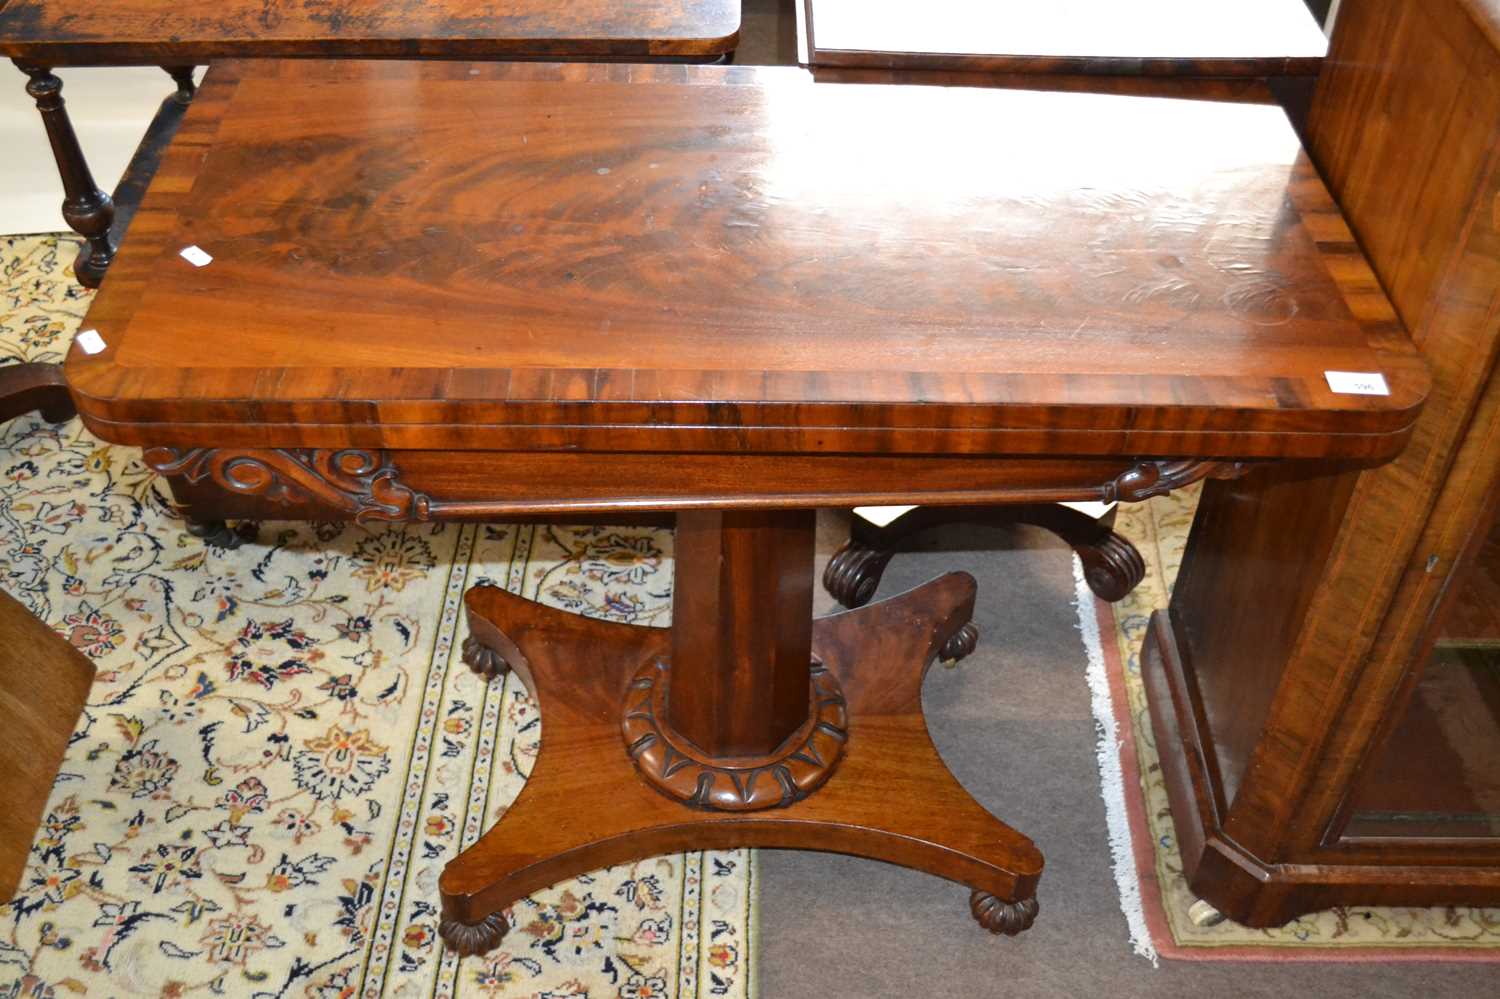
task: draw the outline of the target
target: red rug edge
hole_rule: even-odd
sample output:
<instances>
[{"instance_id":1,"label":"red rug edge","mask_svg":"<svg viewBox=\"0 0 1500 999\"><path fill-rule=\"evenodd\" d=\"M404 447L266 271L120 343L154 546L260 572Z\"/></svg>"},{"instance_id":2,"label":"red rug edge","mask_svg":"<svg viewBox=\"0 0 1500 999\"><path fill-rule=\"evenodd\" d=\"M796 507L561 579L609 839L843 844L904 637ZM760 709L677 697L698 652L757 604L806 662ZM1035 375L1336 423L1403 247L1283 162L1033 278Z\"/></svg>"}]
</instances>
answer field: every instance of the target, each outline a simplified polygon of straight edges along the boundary
<instances>
[{"instance_id":1,"label":"red rug edge","mask_svg":"<svg viewBox=\"0 0 1500 999\"><path fill-rule=\"evenodd\" d=\"M1111 702L1119 736L1119 750L1127 818L1147 928L1159 957L1170 960L1207 961L1338 963L1500 963L1500 948L1439 947L1428 945L1410 948L1353 946L1345 948L1228 945L1221 947L1180 946L1171 933L1156 872L1155 851L1145 814L1146 808L1135 735L1124 683L1124 669L1113 606L1096 596L1095 608Z\"/></svg>"}]
</instances>

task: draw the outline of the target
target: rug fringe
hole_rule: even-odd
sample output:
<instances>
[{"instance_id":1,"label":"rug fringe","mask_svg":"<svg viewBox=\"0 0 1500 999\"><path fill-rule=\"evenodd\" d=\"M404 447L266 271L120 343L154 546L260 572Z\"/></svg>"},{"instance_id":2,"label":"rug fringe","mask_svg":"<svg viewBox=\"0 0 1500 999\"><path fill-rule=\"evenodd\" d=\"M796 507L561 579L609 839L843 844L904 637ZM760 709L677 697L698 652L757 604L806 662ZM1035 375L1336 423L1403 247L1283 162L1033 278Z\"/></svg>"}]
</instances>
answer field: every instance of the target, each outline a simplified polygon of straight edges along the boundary
<instances>
[{"instance_id":1,"label":"rug fringe","mask_svg":"<svg viewBox=\"0 0 1500 999\"><path fill-rule=\"evenodd\" d=\"M1133 952L1158 966L1158 954L1147 925L1127 814L1120 752L1121 743L1108 682L1094 596L1087 584L1082 564L1075 554L1073 562L1077 624L1088 658L1086 673L1097 737L1096 756L1101 782L1100 792L1105 806L1113 873Z\"/></svg>"}]
</instances>

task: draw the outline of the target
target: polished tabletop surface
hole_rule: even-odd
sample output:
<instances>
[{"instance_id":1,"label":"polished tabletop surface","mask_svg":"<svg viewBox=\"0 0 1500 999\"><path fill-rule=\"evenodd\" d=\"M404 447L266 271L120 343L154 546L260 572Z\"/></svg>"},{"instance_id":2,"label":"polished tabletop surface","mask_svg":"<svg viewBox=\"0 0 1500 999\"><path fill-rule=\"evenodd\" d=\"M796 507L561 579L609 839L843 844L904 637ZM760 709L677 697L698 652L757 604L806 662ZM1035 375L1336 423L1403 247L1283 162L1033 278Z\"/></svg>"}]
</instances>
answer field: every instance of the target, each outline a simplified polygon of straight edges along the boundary
<instances>
[{"instance_id":1,"label":"polished tabletop surface","mask_svg":"<svg viewBox=\"0 0 1500 999\"><path fill-rule=\"evenodd\" d=\"M715 56L734 50L740 25L740 0L299 0L0 0L0 54L58 64L203 62L216 58L286 56L390 57L601 56Z\"/></svg>"},{"instance_id":2,"label":"polished tabletop surface","mask_svg":"<svg viewBox=\"0 0 1500 999\"><path fill-rule=\"evenodd\" d=\"M294 62L226 64L213 70L84 325L98 333L97 354L74 346L67 373L89 425L108 439L149 444L164 436L317 446L402 440L401 428L464 426L463 447L527 447L527 427L579 428L630 427L672 449L692 439L782 441L788 450L837 450L843 427L890 430L872 449L1013 452L1380 456L1398 448L1427 389L1426 374L1283 115L1275 108L1073 94L816 84L802 71L742 68ZM1333 393L1327 370L1382 375L1388 396ZM179 254L190 246L213 258L199 267Z\"/></svg>"},{"instance_id":3,"label":"polished tabletop surface","mask_svg":"<svg viewBox=\"0 0 1500 999\"><path fill-rule=\"evenodd\" d=\"M1328 43L1303 0L1047 0L1043 2L951 0L797 0L804 3L810 63L817 66L925 69L971 69L995 72L1078 72L1264 76L1291 73L1316 73Z\"/></svg>"}]
</instances>

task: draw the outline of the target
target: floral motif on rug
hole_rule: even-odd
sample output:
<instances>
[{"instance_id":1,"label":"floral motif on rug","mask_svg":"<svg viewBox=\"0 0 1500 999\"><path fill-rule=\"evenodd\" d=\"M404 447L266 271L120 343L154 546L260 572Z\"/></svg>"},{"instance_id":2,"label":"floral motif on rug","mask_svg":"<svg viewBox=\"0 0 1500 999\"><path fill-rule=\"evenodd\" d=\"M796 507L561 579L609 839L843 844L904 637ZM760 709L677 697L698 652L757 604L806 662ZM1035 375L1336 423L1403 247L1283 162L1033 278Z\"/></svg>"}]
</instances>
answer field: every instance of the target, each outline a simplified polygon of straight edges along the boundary
<instances>
[{"instance_id":1,"label":"floral motif on rug","mask_svg":"<svg viewBox=\"0 0 1500 999\"><path fill-rule=\"evenodd\" d=\"M513 677L487 685L460 663L462 593L484 581L579 614L649 625L670 623L671 534L651 529L553 526L262 524L257 542L230 552L191 537L137 450L103 445L74 421L53 427L24 416L0 427L0 585L96 661L99 675L58 779L18 896L0 912L0 996L178 996L190 993L256 997L450 996L653 999L746 996L754 904L752 854L741 851L674 854L592 873L526 898L508 912L511 934L489 955L456 960L437 940L438 877L445 863L502 815L530 773L543 728L536 706ZM76 244L56 237L0 238L0 362L60 359L89 301L67 272Z\"/></svg>"},{"instance_id":2,"label":"floral motif on rug","mask_svg":"<svg viewBox=\"0 0 1500 999\"><path fill-rule=\"evenodd\" d=\"M1139 546L1149 571L1136 591L1113 607L1129 717L1139 768L1148 837L1154 849L1154 875L1167 928L1178 951L1207 951L1249 947L1325 953L1332 949L1358 950L1456 952L1500 948L1500 909L1471 907L1386 907L1346 906L1309 914L1278 928L1254 929L1226 920L1215 925L1199 926L1189 917L1189 908L1197 901L1184 876L1140 673L1140 650L1152 611L1165 606L1179 569L1200 490L1196 487L1140 504L1120 506L1115 529ZM1157 941L1165 956L1171 956L1166 941ZM1142 893L1153 891L1148 878Z\"/></svg>"}]
</instances>

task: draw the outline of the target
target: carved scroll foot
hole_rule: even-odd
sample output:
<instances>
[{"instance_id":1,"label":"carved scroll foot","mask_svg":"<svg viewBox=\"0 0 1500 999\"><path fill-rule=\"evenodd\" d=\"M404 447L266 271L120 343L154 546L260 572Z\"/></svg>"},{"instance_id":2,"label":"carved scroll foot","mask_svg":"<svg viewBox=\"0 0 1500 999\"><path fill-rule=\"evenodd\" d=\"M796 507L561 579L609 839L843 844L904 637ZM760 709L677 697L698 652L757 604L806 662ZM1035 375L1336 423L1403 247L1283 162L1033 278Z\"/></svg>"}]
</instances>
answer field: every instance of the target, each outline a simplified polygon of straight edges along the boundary
<instances>
[{"instance_id":1,"label":"carved scroll foot","mask_svg":"<svg viewBox=\"0 0 1500 999\"><path fill-rule=\"evenodd\" d=\"M0 366L0 423L36 410L47 423L59 423L70 419L76 412L64 379L61 365L36 362L25 362Z\"/></svg>"},{"instance_id":2,"label":"carved scroll foot","mask_svg":"<svg viewBox=\"0 0 1500 999\"><path fill-rule=\"evenodd\" d=\"M254 542L258 535L258 527L252 522L241 522L233 528L221 520L196 520L189 518L186 525L188 533L204 541L208 546L233 551L248 542Z\"/></svg>"},{"instance_id":3,"label":"carved scroll foot","mask_svg":"<svg viewBox=\"0 0 1500 999\"><path fill-rule=\"evenodd\" d=\"M976 649L979 638L979 629L971 622L966 624L955 633L943 646L939 654L940 659L949 664L955 664L973 653Z\"/></svg>"},{"instance_id":4,"label":"carved scroll foot","mask_svg":"<svg viewBox=\"0 0 1500 999\"><path fill-rule=\"evenodd\" d=\"M439 934L446 947L461 957L477 955L489 952L499 945L510 928L501 913L496 911L473 925L445 918L439 922Z\"/></svg>"},{"instance_id":5,"label":"carved scroll foot","mask_svg":"<svg viewBox=\"0 0 1500 999\"><path fill-rule=\"evenodd\" d=\"M1144 560L1133 544L1112 530L1107 530L1102 537L1091 544L1073 545L1083 565L1087 584L1098 597L1110 603L1124 599L1143 579L1145 574Z\"/></svg>"},{"instance_id":6,"label":"carved scroll foot","mask_svg":"<svg viewBox=\"0 0 1500 999\"><path fill-rule=\"evenodd\" d=\"M1014 936L1033 926L1039 911L1039 905L1035 895L1015 901L1006 901L984 891L976 889L971 892L970 901L971 912L978 923L989 932L998 935Z\"/></svg>"},{"instance_id":7,"label":"carved scroll foot","mask_svg":"<svg viewBox=\"0 0 1500 999\"><path fill-rule=\"evenodd\" d=\"M509 666L501 654L472 634L464 640L462 647L462 661L469 667L471 671L489 681L501 678L509 671Z\"/></svg>"},{"instance_id":8,"label":"carved scroll foot","mask_svg":"<svg viewBox=\"0 0 1500 999\"><path fill-rule=\"evenodd\" d=\"M620 722L641 664L670 660L670 630L606 622L548 608L494 587L478 587L465 594L470 630L499 652L535 697L543 722L541 744L526 788L498 821L445 868L439 882L445 922L473 926L532 893L583 873L682 849L785 848L837 852L886 861L947 878L997 900L1034 897L1044 861L1030 840L992 815L970 796L942 763L922 717L921 686L927 668L972 615L975 582L968 574L951 573L904 594L814 621L812 654L841 687L850 723L842 760L822 785L783 807L741 812L694 808L661 792L641 777L622 738ZM1020 928L1035 905L1022 900L1013 914L996 909L996 925Z\"/></svg>"},{"instance_id":9,"label":"carved scroll foot","mask_svg":"<svg viewBox=\"0 0 1500 999\"><path fill-rule=\"evenodd\" d=\"M893 555L894 551L867 547L852 540L841 547L830 560L825 569L822 579L825 590L844 607L855 608L863 606L869 602L877 590L883 572Z\"/></svg>"},{"instance_id":10,"label":"carved scroll foot","mask_svg":"<svg viewBox=\"0 0 1500 999\"><path fill-rule=\"evenodd\" d=\"M1049 503L960 507L917 507L882 527L856 520L853 537L830 561L823 577L824 588L845 606L860 606L871 598L889 561L911 536L933 527L960 524L999 526L1026 524L1049 530L1073 548L1083 562L1087 584L1102 599L1115 603L1130 593L1144 578L1145 564L1137 548L1112 530L1113 513L1099 520L1062 505ZM958 659L963 655L949 656L945 649L944 659Z\"/></svg>"}]
</instances>

